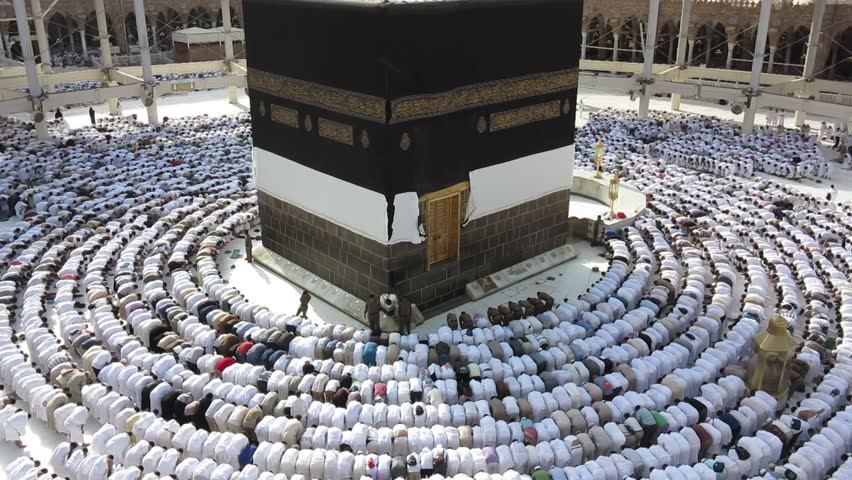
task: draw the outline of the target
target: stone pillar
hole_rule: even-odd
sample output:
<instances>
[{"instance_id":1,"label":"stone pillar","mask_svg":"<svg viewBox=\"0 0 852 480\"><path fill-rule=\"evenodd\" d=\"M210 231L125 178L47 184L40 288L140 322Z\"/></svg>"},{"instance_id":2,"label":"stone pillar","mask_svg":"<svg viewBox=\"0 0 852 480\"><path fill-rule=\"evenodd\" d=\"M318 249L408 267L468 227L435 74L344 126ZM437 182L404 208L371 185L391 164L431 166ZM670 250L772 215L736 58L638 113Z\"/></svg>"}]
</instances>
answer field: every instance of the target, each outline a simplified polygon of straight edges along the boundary
<instances>
[{"instance_id":1,"label":"stone pillar","mask_svg":"<svg viewBox=\"0 0 852 480\"><path fill-rule=\"evenodd\" d=\"M620 33L617 33L613 32L613 36L614 42L613 41L612 61L614 62L618 61L619 43L620 37Z\"/></svg>"},{"instance_id":2,"label":"stone pillar","mask_svg":"<svg viewBox=\"0 0 852 480\"><path fill-rule=\"evenodd\" d=\"M812 79L817 57L819 55L822 30L822 26L825 10L825 0L815 0L814 5L814 14L807 46L806 58L802 78L809 83ZM795 115L795 125L799 126L803 125L806 119L806 113L802 111L797 111ZM799 96L808 96L803 89Z\"/></svg>"},{"instance_id":3,"label":"stone pillar","mask_svg":"<svg viewBox=\"0 0 852 480\"><path fill-rule=\"evenodd\" d=\"M648 118L651 93L647 91L649 83L653 80L653 65L654 55L656 48L656 34L660 2L660 0L650 0L646 39L644 43L643 64L643 72L642 76L643 84L643 92L640 97L639 112L640 118Z\"/></svg>"},{"instance_id":4,"label":"stone pillar","mask_svg":"<svg viewBox=\"0 0 852 480\"><path fill-rule=\"evenodd\" d=\"M736 44L737 43L730 43L730 42L726 45L728 45L728 49L726 61L726 69L732 69L733 54Z\"/></svg>"},{"instance_id":5,"label":"stone pillar","mask_svg":"<svg viewBox=\"0 0 852 480\"><path fill-rule=\"evenodd\" d=\"M813 74L820 57L825 57L831 42L826 45L823 44L823 24L826 7L826 0L814 0L815 9L807 45L806 57L803 72L803 77L807 80L812 80Z\"/></svg>"},{"instance_id":6,"label":"stone pillar","mask_svg":"<svg viewBox=\"0 0 852 480\"><path fill-rule=\"evenodd\" d=\"M769 58L767 68L767 73L773 73L774 69L774 65L777 48L778 47L774 45L770 45L769 50ZM788 48L788 52L789 54L789 50Z\"/></svg>"},{"instance_id":7,"label":"stone pillar","mask_svg":"<svg viewBox=\"0 0 852 480\"><path fill-rule=\"evenodd\" d=\"M116 40L118 44L120 54L130 54L129 46L126 29L124 21L119 21L113 25Z\"/></svg>"},{"instance_id":8,"label":"stone pillar","mask_svg":"<svg viewBox=\"0 0 852 480\"><path fill-rule=\"evenodd\" d=\"M749 89L751 97L746 109L742 129L742 134L751 134L753 130L757 106L754 100L760 89L760 81L763 64L763 59L766 46L767 36L773 0L762 0L755 47Z\"/></svg>"},{"instance_id":9,"label":"stone pillar","mask_svg":"<svg viewBox=\"0 0 852 480\"><path fill-rule=\"evenodd\" d=\"M789 70L791 62L791 56L792 50L791 46L788 45L785 52L785 63L783 71L785 73L789 72Z\"/></svg>"},{"instance_id":10,"label":"stone pillar","mask_svg":"<svg viewBox=\"0 0 852 480\"><path fill-rule=\"evenodd\" d=\"M47 127L47 120L44 114L42 104L42 90L39 81L38 76L29 28L25 0L14 0L13 4L20 38L22 47L22 53L28 85L29 93L32 100L33 114L40 116L41 121L34 121L38 138L42 140L49 138Z\"/></svg>"},{"instance_id":11,"label":"stone pillar","mask_svg":"<svg viewBox=\"0 0 852 480\"><path fill-rule=\"evenodd\" d=\"M581 31L581 60L585 60L586 59L587 41L587 32L585 31Z\"/></svg>"},{"instance_id":12,"label":"stone pillar","mask_svg":"<svg viewBox=\"0 0 852 480\"><path fill-rule=\"evenodd\" d=\"M3 36L4 38L6 57L11 59L12 57L11 46L11 42L10 35L8 34L4 34Z\"/></svg>"},{"instance_id":13,"label":"stone pillar","mask_svg":"<svg viewBox=\"0 0 852 480\"><path fill-rule=\"evenodd\" d=\"M676 59L676 64L682 69L686 68L687 51L691 49L688 38L689 28L689 24L691 13L692 0L682 0L682 7L679 31L678 34L678 41ZM681 94L671 94L671 109L675 111L680 109Z\"/></svg>"},{"instance_id":14,"label":"stone pillar","mask_svg":"<svg viewBox=\"0 0 852 480\"><path fill-rule=\"evenodd\" d=\"M234 52L232 30L232 18L230 10L230 0L221 0L221 9L223 21L223 29L225 53L225 60L229 73L233 72ZM238 101L237 90L235 86L229 86L228 90L230 103L235 105Z\"/></svg>"},{"instance_id":15,"label":"stone pillar","mask_svg":"<svg viewBox=\"0 0 852 480\"><path fill-rule=\"evenodd\" d=\"M79 31L82 51L82 55L88 64L88 50L86 38L84 29Z\"/></svg>"},{"instance_id":16,"label":"stone pillar","mask_svg":"<svg viewBox=\"0 0 852 480\"><path fill-rule=\"evenodd\" d=\"M691 64L693 60L694 54L695 39L689 39L688 42L689 48L687 64Z\"/></svg>"},{"instance_id":17,"label":"stone pillar","mask_svg":"<svg viewBox=\"0 0 852 480\"><path fill-rule=\"evenodd\" d=\"M73 31L69 29L69 36L71 44L71 51L76 51L76 45L75 38L73 34Z\"/></svg>"},{"instance_id":18,"label":"stone pillar","mask_svg":"<svg viewBox=\"0 0 852 480\"><path fill-rule=\"evenodd\" d=\"M712 42L712 33L704 38L705 42L704 63L705 67L709 67L710 62L710 58L713 47Z\"/></svg>"},{"instance_id":19,"label":"stone pillar","mask_svg":"<svg viewBox=\"0 0 852 480\"><path fill-rule=\"evenodd\" d=\"M668 46L667 59L667 63L671 63L674 53L675 42L671 41L671 39L669 39Z\"/></svg>"},{"instance_id":20,"label":"stone pillar","mask_svg":"<svg viewBox=\"0 0 852 480\"><path fill-rule=\"evenodd\" d=\"M145 85L146 97L142 100L151 99L150 105L146 105L149 124L155 125L159 124L156 101L156 96L154 90L154 83L149 44L147 32L146 18L143 0L134 0L133 3L139 44L143 75Z\"/></svg>"},{"instance_id":21,"label":"stone pillar","mask_svg":"<svg viewBox=\"0 0 852 480\"><path fill-rule=\"evenodd\" d=\"M104 4L104 0L94 0L99 42L100 46L101 60L103 67L107 70L106 79L111 81L111 74L110 70L113 66L111 52L110 38ZM110 115L118 115L118 98L108 98L109 108Z\"/></svg>"},{"instance_id":22,"label":"stone pillar","mask_svg":"<svg viewBox=\"0 0 852 480\"><path fill-rule=\"evenodd\" d=\"M42 69L49 72L52 64L52 59L50 53L50 47L44 23L44 19L40 0L31 0L31 7L33 15L33 21L35 28L39 50L39 54L41 59Z\"/></svg>"},{"instance_id":23,"label":"stone pillar","mask_svg":"<svg viewBox=\"0 0 852 480\"><path fill-rule=\"evenodd\" d=\"M156 19L156 15L151 15L153 16L149 20L151 27L151 33L152 39L149 40L154 42L150 47L159 52L159 38L158 31L157 27L158 27Z\"/></svg>"}]
</instances>

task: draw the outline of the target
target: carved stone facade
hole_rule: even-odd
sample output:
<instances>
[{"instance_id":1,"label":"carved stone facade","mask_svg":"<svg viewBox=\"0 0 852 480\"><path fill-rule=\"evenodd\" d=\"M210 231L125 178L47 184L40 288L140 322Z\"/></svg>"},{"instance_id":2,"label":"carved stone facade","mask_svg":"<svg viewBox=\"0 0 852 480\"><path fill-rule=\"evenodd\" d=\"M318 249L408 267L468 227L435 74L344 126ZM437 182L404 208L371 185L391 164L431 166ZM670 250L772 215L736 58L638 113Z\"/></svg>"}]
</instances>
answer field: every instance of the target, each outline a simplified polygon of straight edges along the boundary
<instances>
[{"instance_id":1,"label":"carved stone facade","mask_svg":"<svg viewBox=\"0 0 852 480\"><path fill-rule=\"evenodd\" d=\"M697 1L693 3L688 35L691 65L749 70L760 1L755 0ZM648 11L648 0L586 0L583 20L587 59L612 60L642 62L641 38ZM766 53L771 53L771 65L765 66L767 72L796 75L801 73L814 5L793 5L792 0L784 0L783 4L773 8ZM827 4L815 72L818 77L852 81L852 61L848 60L852 51L852 4ZM149 38L157 38L161 48L171 48L170 32L187 26L211 26L221 24L221 0L190 0L183 2L164 0L147 0ZM94 0L59 0L47 17L51 43L56 50L81 50L79 31L85 28L90 48L96 44L97 31L94 16ZM655 59L657 63L674 63L682 0L661 0L657 48ZM135 19L131 0L105 0L106 12L111 26L112 42L124 52L136 42ZM242 3L238 0L230 0L235 26L242 25ZM8 18L14 16L10 2L0 2L0 16ZM0 23L0 33L16 32L14 22ZM41 0L45 9L54 0Z\"/></svg>"}]
</instances>

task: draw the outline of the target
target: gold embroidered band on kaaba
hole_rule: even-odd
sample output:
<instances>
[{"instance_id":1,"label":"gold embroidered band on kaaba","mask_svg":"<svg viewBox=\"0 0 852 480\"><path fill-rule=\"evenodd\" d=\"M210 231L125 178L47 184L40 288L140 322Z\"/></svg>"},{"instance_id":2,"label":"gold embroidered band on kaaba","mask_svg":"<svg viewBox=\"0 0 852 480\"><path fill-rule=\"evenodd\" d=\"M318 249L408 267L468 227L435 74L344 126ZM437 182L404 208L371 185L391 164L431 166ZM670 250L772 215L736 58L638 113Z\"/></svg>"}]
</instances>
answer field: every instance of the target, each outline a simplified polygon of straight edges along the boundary
<instances>
[{"instance_id":1,"label":"gold embroidered band on kaaba","mask_svg":"<svg viewBox=\"0 0 852 480\"><path fill-rule=\"evenodd\" d=\"M294 128L299 128L299 118L298 111L278 105L274 104L271 107L271 118L273 122L285 125Z\"/></svg>"},{"instance_id":2,"label":"gold embroidered band on kaaba","mask_svg":"<svg viewBox=\"0 0 852 480\"><path fill-rule=\"evenodd\" d=\"M572 89L577 87L578 74L575 69L512 78L460 87L449 91L431 95L418 95L391 100L391 115L390 124L442 115L480 106L489 105Z\"/></svg>"},{"instance_id":3,"label":"gold embroidered band on kaaba","mask_svg":"<svg viewBox=\"0 0 852 480\"><path fill-rule=\"evenodd\" d=\"M251 68L247 70L249 88L289 100L358 118L385 123L385 102L382 98L330 87L274 74Z\"/></svg>"},{"instance_id":4,"label":"gold embroidered band on kaaba","mask_svg":"<svg viewBox=\"0 0 852 480\"><path fill-rule=\"evenodd\" d=\"M494 113L490 115L490 131L494 132L532 123L545 120L553 119L559 117L561 113L561 102L557 100L534 105L528 106L506 111Z\"/></svg>"},{"instance_id":5,"label":"gold embroidered band on kaaba","mask_svg":"<svg viewBox=\"0 0 852 480\"><path fill-rule=\"evenodd\" d=\"M353 145L353 126L347 125L320 117L319 120L319 136L348 145Z\"/></svg>"},{"instance_id":6,"label":"gold embroidered band on kaaba","mask_svg":"<svg viewBox=\"0 0 852 480\"><path fill-rule=\"evenodd\" d=\"M249 88L282 98L354 117L381 123L397 123L438 116L468 109L573 89L577 86L578 74L576 69L530 75L465 86L435 94L410 96L391 100L391 117L387 120L385 112L385 100L379 97L335 88L250 68L248 72Z\"/></svg>"}]
</instances>

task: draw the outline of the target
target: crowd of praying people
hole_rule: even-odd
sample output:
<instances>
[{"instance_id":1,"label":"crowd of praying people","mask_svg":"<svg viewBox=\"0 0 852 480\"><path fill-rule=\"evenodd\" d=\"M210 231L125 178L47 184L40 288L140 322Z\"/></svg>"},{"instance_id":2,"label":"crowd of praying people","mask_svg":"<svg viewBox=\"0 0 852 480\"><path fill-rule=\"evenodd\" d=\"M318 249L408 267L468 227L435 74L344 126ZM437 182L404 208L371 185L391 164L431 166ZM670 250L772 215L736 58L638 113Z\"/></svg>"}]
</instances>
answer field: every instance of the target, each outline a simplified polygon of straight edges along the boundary
<instances>
[{"instance_id":1,"label":"crowd of praying people","mask_svg":"<svg viewBox=\"0 0 852 480\"><path fill-rule=\"evenodd\" d=\"M759 172L795 180L812 180L819 183L834 177L835 163L824 158L817 137L799 129L780 130L768 127L756 127L753 134L741 135L737 123L696 114L659 114L651 120L640 119L635 113L615 110L606 110L593 114L593 120L579 130L581 138L576 142L592 155L597 140L606 139L605 165L617 168L628 176L630 168L640 168L650 159L663 164L672 164L722 177L738 176L750 179ZM847 153L843 158L842 168L852 168L850 157Z\"/></svg>"},{"instance_id":2,"label":"crowd of praying people","mask_svg":"<svg viewBox=\"0 0 852 480\"><path fill-rule=\"evenodd\" d=\"M80 81L60 83L55 85L55 92L59 93L68 92L80 91L92 89L96 88L100 88L104 83L100 81L90 80L82 80Z\"/></svg>"},{"instance_id":3,"label":"crowd of praying people","mask_svg":"<svg viewBox=\"0 0 852 480\"><path fill-rule=\"evenodd\" d=\"M184 80L189 80L193 79L221 77L225 74L222 70L211 70L210 71L177 73L161 74L155 74L153 78L157 81Z\"/></svg>"},{"instance_id":4,"label":"crowd of praying people","mask_svg":"<svg viewBox=\"0 0 852 480\"><path fill-rule=\"evenodd\" d=\"M702 116L659 114L647 121L625 111L601 111L576 133L577 167L591 169L596 141L606 140L605 171L617 171L647 195L648 207L627 228L607 232L604 247L609 267L575 298L514 301L483 311L448 316L448 324L430 332L385 333L327 322L306 313L277 312L250 300L220 272L219 255L232 240L241 242L259 222L251 165L250 115L175 118L156 128L129 117L101 119L94 125L70 131L61 119L51 123L52 141L38 141L31 125L11 119L0 119L0 207L17 220L0 233L0 381L18 409L66 437L45 460L22 455L5 467L8 480L64 478L71 480L240 480L445 478L563 480L677 479L846 479L852 469L852 407L848 406L852 373L852 206L807 194L769 179L753 178L756 172L830 180L832 171L811 138L767 128L742 138L734 124ZM747 388L746 360L754 353L753 339L777 313L801 341L791 365L792 396L786 401ZM19 439L21 413L12 409L1 425L7 440Z\"/></svg>"}]
</instances>

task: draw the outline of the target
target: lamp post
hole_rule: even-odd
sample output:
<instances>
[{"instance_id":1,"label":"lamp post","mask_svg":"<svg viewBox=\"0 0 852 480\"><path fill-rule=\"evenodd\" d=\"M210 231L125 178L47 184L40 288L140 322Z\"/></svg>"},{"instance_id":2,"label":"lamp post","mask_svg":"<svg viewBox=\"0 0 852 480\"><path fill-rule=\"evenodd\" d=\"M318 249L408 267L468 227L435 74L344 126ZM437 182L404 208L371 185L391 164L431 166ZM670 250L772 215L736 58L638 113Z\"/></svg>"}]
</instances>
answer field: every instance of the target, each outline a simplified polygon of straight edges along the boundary
<instances>
[{"instance_id":1,"label":"lamp post","mask_svg":"<svg viewBox=\"0 0 852 480\"><path fill-rule=\"evenodd\" d=\"M595 147L595 154L594 159L596 166L596 172L594 176L595 179L599 179L603 178L601 174L601 166L603 161L604 153L605 146L602 140L599 139Z\"/></svg>"},{"instance_id":2,"label":"lamp post","mask_svg":"<svg viewBox=\"0 0 852 480\"><path fill-rule=\"evenodd\" d=\"M755 351L749 362L748 374L748 384L751 391L762 390L774 396L781 402L786 402L790 385L789 368L797 343L787 330L787 321L779 315L774 315L770 321L766 329L758 333L754 339L754 347Z\"/></svg>"},{"instance_id":3,"label":"lamp post","mask_svg":"<svg viewBox=\"0 0 852 480\"><path fill-rule=\"evenodd\" d=\"M611 209L610 213L610 217L614 218L616 215L614 208L615 201L617 200L619 195L620 179L618 173L615 173L610 181L609 188L609 196Z\"/></svg>"}]
</instances>

